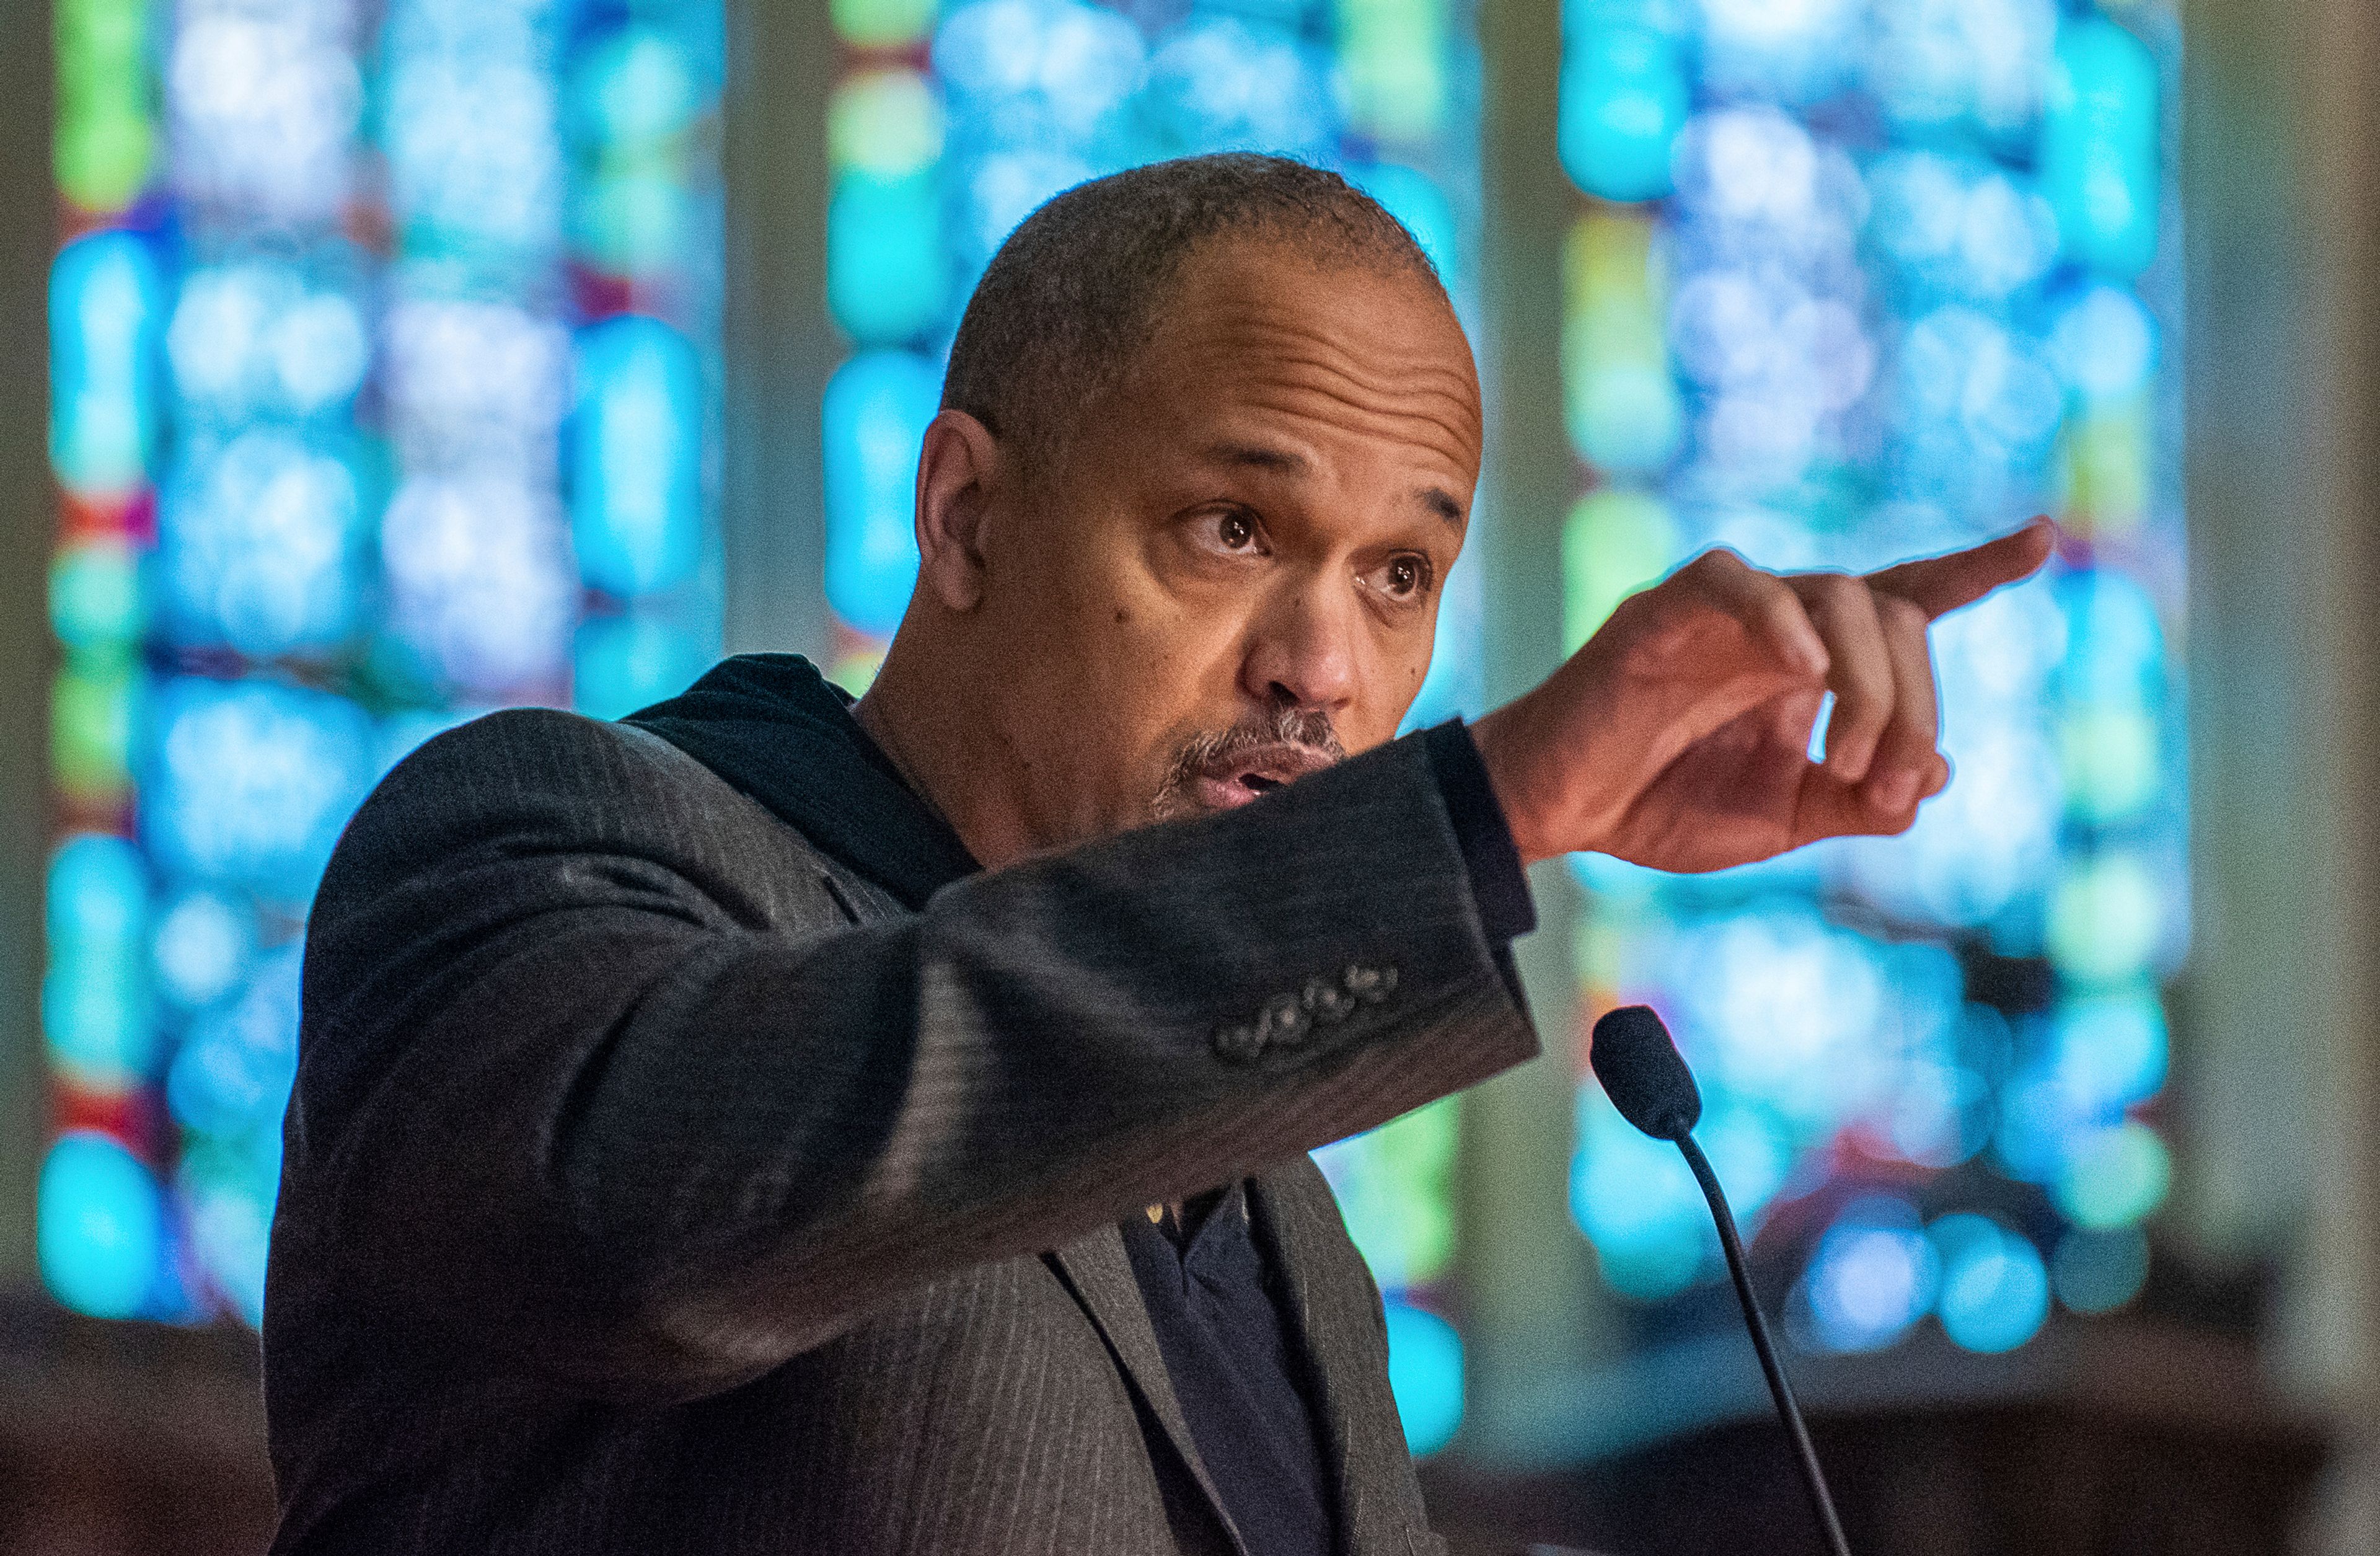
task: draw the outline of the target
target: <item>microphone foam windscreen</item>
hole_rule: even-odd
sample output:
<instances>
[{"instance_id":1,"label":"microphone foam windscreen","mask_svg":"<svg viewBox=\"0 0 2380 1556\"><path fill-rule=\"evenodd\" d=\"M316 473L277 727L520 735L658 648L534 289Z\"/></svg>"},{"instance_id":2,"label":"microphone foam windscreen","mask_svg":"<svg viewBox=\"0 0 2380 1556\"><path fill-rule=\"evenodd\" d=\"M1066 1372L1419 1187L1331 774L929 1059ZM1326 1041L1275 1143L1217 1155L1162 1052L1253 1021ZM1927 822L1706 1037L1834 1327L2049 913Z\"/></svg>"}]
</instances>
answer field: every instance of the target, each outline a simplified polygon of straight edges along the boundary
<instances>
[{"instance_id":1,"label":"microphone foam windscreen","mask_svg":"<svg viewBox=\"0 0 2380 1556\"><path fill-rule=\"evenodd\" d=\"M1599 1019L1593 1029L1589 1061L1597 1077L1623 1118L1641 1132L1657 1138L1677 1140L1688 1135L1699 1120L1702 1103L1696 1083L1658 1015L1647 1006L1636 1005L1615 1009Z\"/></svg>"}]
</instances>

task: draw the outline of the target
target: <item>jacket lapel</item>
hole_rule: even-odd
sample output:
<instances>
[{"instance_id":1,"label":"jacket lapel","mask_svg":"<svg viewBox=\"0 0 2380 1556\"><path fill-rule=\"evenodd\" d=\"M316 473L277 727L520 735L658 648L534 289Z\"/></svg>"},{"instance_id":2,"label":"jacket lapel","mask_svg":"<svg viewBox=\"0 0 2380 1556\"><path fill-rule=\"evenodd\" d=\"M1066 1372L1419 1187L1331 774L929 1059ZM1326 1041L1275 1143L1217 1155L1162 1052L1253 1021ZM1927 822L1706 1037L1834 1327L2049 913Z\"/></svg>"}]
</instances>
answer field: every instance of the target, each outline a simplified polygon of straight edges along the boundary
<instances>
[{"instance_id":1,"label":"jacket lapel","mask_svg":"<svg viewBox=\"0 0 2380 1556\"><path fill-rule=\"evenodd\" d=\"M1261 1246L1283 1285L1289 1317L1305 1360L1307 1394L1322 1431L1326 1461L1338 1498L1339 1550L1345 1556L1404 1551L1412 1473L1404 1438L1387 1380L1379 1318L1373 1308L1375 1289L1361 1266L1328 1185L1310 1159L1302 1157L1251 1182L1251 1201Z\"/></svg>"},{"instance_id":2,"label":"jacket lapel","mask_svg":"<svg viewBox=\"0 0 2380 1556\"><path fill-rule=\"evenodd\" d=\"M1121 1368L1186 1466L1237 1556L1247 1556L1246 1549L1202 1462L1177 1398L1119 1230L1112 1225L1102 1227L1046 1256L1101 1333Z\"/></svg>"}]
</instances>

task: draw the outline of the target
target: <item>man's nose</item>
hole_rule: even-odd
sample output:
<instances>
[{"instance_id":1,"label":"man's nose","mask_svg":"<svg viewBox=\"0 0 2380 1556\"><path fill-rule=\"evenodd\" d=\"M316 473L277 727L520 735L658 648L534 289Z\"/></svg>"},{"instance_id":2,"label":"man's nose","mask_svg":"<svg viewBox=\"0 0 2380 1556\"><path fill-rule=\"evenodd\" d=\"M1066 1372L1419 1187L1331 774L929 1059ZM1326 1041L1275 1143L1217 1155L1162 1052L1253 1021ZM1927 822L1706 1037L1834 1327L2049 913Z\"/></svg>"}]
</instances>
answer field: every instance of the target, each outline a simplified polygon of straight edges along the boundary
<instances>
[{"instance_id":1,"label":"man's nose","mask_svg":"<svg viewBox=\"0 0 2380 1556\"><path fill-rule=\"evenodd\" d=\"M1353 701L1359 687L1360 624L1353 618L1360 603L1351 597L1336 601L1322 579L1310 579L1295 590L1284 590L1255 624L1243 671L1245 691L1262 703L1284 700L1297 707L1339 712Z\"/></svg>"}]
</instances>

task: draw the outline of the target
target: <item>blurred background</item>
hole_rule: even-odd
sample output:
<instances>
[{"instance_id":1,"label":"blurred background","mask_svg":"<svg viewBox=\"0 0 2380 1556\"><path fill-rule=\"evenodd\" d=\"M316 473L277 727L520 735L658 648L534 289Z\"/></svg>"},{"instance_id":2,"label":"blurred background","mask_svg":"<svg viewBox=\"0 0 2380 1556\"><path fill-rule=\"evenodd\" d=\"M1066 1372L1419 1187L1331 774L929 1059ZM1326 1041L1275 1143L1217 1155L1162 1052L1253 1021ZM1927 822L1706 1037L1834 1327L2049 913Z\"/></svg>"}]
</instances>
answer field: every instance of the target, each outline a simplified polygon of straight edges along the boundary
<instances>
[{"instance_id":1,"label":"blurred background","mask_svg":"<svg viewBox=\"0 0 2380 1556\"><path fill-rule=\"evenodd\" d=\"M1538 678L1631 591L1713 543L1773 567L1876 566L2056 514L2066 538L2050 571L1938 629L1952 787L1911 833L1688 881L1580 858L1536 873L1542 928L1520 950L1548 1052L1536 1064L1318 1154L1387 1296L1394 1385L1439 1526L1461 1552L1548 1543L1626 1552L1816 1550L1693 1184L1673 1154L1631 1134L1587 1076L1584 1033L1615 1003L1658 1006L1702 1076L1716 1160L1861 1550L1960 1553L2380 1550L2380 1086L2375 880L2374 274L2380 27L2365 0L58 0L15 8L0 87L0 337L18 342L0 414L0 1550L65 1554L259 1551L271 1526L255 1349L308 897L346 816L382 772L438 728L512 702L617 715L678 689L722 651L799 650L859 690L911 590L910 479L958 310L1005 232L1050 193L1134 162L1226 147L1282 151L1338 167L1404 220L1440 265L1479 350L1492 422L1486 489L1416 721L1481 711Z\"/></svg>"}]
</instances>

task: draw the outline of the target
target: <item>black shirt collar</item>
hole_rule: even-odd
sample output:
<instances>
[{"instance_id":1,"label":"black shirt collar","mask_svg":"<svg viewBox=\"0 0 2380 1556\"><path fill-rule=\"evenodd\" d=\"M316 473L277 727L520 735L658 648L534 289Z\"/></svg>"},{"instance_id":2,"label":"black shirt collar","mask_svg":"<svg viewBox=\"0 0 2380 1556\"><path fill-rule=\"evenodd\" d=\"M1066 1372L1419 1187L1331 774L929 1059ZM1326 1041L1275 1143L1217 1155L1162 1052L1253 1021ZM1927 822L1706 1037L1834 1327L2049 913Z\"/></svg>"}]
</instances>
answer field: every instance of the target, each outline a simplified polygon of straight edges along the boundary
<instances>
[{"instance_id":1,"label":"black shirt collar","mask_svg":"<svg viewBox=\"0 0 2380 1556\"><path fill-rule=\"evenodd\" d=\"M725 658L680 696L639 711L622 721L665 738L785 821L828 855L884 888L915 911L942 886L980 869L955 832L914 792L850 711L854 699L798 654L763 653Z\"/></svg>"}]
</instances>

